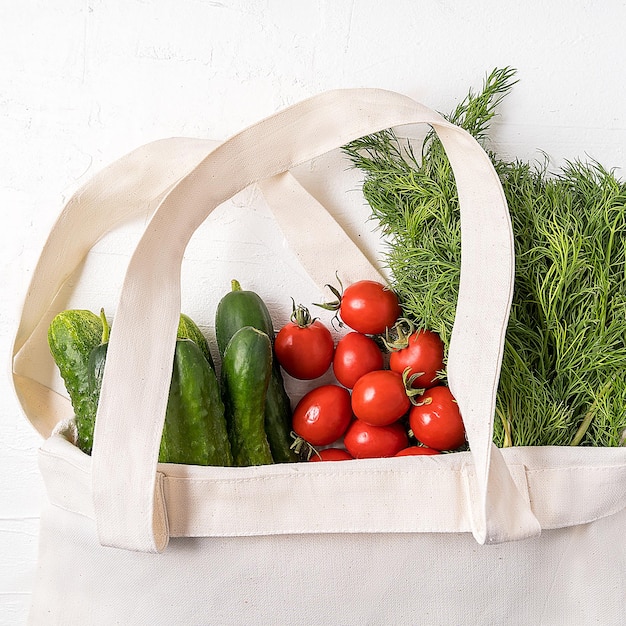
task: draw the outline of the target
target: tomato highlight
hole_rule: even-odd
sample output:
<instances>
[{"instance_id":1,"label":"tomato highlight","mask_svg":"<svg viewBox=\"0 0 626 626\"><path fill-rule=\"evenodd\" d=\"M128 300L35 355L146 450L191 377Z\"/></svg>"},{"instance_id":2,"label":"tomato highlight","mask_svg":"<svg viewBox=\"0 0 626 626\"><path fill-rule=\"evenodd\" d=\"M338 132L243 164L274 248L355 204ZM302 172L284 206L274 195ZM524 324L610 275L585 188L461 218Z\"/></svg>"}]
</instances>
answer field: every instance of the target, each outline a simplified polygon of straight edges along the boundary
<instances>
[{"instance_id":1,"label":"tomato highlight","mask_svg":"<svg viewBox=\"0 0 626 626\"><path fill-rule=\"evenodd\" d=\"M283 326L275 338L274 347L277 360L283 369L292 377L302 380L312 380L321 376L328 370L332 362L334 353L334 341L330 332L319 320L312 320L308 310L300 304L297 308L294 302L294 307L290 322Z\"/></svg>"},{"instance_id":2,"label":"tomato highlight","mask_svg":"<svg viewBox=\"0 0 626 626\"><path fill-rule=\"evenodd\" d=\"M310 444L316 446L324 446L336 442L345 432L353 417L349 391L338 385L329 384L317 387L307 393L297 404L292 417L292 428L296 434Z\"/></svg>"},{"instance_id":3,"label":"tomato highlight","mask_svg":"<svg viewBox=\"0 0 626 626\"><path fill-rule=\"evenodd\" d=\"M392 351L389 358L389 366L392 371L402 373L409 367L408 377L413 388L427 389L442 383L438 375L444 368L444 346L438 334L428 330L422 330L411 333L405 341L405 347Z\"/></svg>"},{"instance_id":4,"label":"tomato highlight","mask_svg":"<svg viewBox=\"0 0 626 626\"><path fill-rule=\"evenodd\" d=\"M447 386L439 385L427 390L416 399L416 405L411 408L409 415L410 427L416 439L425 445L439 451L448 450L455 450L465 444L466 440L465 430L460 411L457 403Z\"/></svg>"},{"instance_id":5,"label":"tomato highlight","mask_svg":"<svg viewBox=\"0 0 626 626\"><path fill-rule=\"evenodd\" d=\"M411 402L406 392L406 388L402 375L390 370L377 370L363 375L354 386L351 399L352 409L356 417L369 424L380 426L386 426L396 421L409 411Z\"/></svg>"},{"instance_id":6,"label":"tomato highlight","mask_svg":"<svg viewBox=\"0 0 626 626\"><path fill-rule=\"evenodd\" d=\"M342 321L353 330L369 335L381 334L395 323L401 312L397 295L381 283L370 280L362 280L354 283L345 289L341 297L339 312Z\"/></svg>"},{"instance_id":7,"label":"tomato highlight","mask_svg":"<svg viewBox=\"0 0 626 626\"><path fill-rule=\"evenodd\" d=\"M374 340L364 334L353 331L344 336L338 341L333 358L333 371L338 382L351 390L357 381L365 374L369 372L382 369L384 362L383 354Z\"/></svg>"}]
</instances>

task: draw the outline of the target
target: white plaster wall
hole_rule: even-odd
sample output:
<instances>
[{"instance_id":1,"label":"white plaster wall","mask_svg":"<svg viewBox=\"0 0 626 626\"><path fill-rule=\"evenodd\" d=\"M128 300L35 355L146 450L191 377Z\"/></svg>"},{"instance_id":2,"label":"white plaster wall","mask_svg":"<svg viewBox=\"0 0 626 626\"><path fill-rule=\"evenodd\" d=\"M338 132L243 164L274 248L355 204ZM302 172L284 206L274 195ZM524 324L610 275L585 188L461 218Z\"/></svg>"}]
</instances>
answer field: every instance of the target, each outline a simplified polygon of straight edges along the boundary
<instances>
[{"instance_id":1,"label":"white plaster wall","mask_svg":"<svg viewBox=\"0 0 626 626\"><path fill-rule=\"evenodd\" d=\"M25 623L36 563L38 516L44 492L35 461L40 439L27 422L13 396L8 377L10 344L17 325L20 305L44 240L64 201L77 185L109 162L148 140L175 135L223 138L262 117L317 92L336 87L371 86L399 90L441 111L449 112L470 86L479 87L486 72L497 66L516 66L520 81L501 109L502 116L494 125L494 147L505 155L535 159L543 149L557 165L565 158L590 156L621 173L626 165L626 85L624 77L626 2L619 0L563 2L485 0L465 3L442 0L290 0L62 0L0 0L0 214L4 222L0 230L0 349L6 372L0 380L0 625ZM319 187L320 176L336 174L344 166L333 158L319 162L303 173L323 199L341 204L344 192ZM269 218L259 213L247 231L238 231L244 248L265 241L281 243ZM282 272L299 274L286 251ZM191 313L202 315L199 302L190 298ZM227 229L232 220L225 215L216 228ZM112 307L114 290L102 295ZM194 259L202 245L191 250Z\"/></svg>"}]
</instances>

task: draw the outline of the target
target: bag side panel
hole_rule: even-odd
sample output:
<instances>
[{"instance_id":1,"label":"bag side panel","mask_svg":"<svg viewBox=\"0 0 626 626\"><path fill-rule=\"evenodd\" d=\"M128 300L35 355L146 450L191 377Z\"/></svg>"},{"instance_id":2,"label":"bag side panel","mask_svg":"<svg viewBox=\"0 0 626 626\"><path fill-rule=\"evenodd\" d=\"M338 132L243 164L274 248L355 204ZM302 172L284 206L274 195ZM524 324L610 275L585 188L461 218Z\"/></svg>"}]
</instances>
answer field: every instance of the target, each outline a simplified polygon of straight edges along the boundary
<instances>
[{"instance_id":1,"label":"bag side panel","mask_svg":"<svg viewBox=\"0 0 626 626\"><path fill-rule=\"evenodd\" d=\"M267 537L214 538L173 538L164 554L144 554L99 546L93 521L50 505L42 516L39 568L31 615L31 624L188 624L253 624L340 624L344 626L370 624L475 624L602 624L608 626L626 623L626 548L622 538L626 523L626 510L588 525L544 532L540 537L496 546L478 546L470 534L420 534L290 535Z\"/></svg>"}]
</instances>

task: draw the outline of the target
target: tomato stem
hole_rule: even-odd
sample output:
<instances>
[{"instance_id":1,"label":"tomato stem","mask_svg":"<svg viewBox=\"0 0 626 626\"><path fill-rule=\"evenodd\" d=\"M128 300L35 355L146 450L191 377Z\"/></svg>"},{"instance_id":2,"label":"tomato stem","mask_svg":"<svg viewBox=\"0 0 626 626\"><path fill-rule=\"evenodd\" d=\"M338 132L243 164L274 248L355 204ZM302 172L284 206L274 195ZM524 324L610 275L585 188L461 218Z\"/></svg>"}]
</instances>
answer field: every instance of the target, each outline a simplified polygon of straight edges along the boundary
<instances>
[{"instance_id":1,"label":"tomato stem","mask_svg":"<svg viewBox=\"0 0 626 626\"><path fill-rule=\"evenodd\" d=\"M415 327L412 321L406 318L399 318L391 329L387 328L384 335L381 339L386 349L390 352L397 351L408 347L410 338L414 331Z\"/></svg>"},{"instance_id":2,"label":"tomato stem","mask_svg":"<svg viewBox=\"0 0 626 626\"><path fill-rule=\"evenodd\" d=\"M292 297L292 313L290 318L293 323L297 324L299 328L306 328L310 326L318 318L312 318L309 311L306 307L301 304L297 305L296 306L295 301Z\"/></svg>"},{"instance_id":3,"label":"tomato stem","mask_svg":"<svg viewBox=\"0 0 626 626\"><path fill-rule=\"evenodd\" d=\"M302 460L310 460L313 453L319 454L313 445L292 431L291 436L294 440L290 447Z\"/></svg>"},{"instance_id":4,"label":"tomato stem","mask_svg":"<svg viewBox=\"0 0 626 626\"><path fill-rule=\"evenodd\" d=\"M329 302L321 303L313 303L314 305L327 310L334 311L338 311L340 307L343 294L343 286L342 282L339 277L336 271L335 276L339 285L339 289L330 284L325 285L331 292L335 298L335 300Z\"/></svg>"},{"instance_id":5,"label":"tomato stem","mask_svg":"<svg viewBox=\"0 0 626 626\"><path fill-rule=\"evenodd\" d=\"M417 397L422 395L426 389L424 388L414 388L413 383L418 377L423 376L424 372L420 372L411 374L411 367L406 367L402 374L402 378L404 385L406 394L411 402L412 405L417 406L424 404L426 402L418 403L417 401Z\"/></svg>"}]
</instances>

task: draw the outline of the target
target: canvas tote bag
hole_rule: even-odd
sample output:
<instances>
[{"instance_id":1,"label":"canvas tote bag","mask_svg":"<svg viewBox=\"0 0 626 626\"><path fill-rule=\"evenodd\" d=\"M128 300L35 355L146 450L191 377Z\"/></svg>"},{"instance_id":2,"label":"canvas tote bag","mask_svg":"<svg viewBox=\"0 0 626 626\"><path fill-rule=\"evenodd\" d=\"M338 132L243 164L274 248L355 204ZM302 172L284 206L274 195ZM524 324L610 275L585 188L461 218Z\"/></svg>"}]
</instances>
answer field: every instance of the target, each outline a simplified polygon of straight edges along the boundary
<instances>
[{"instance_id":1,"label":"canvas tote bag","mask_svg":"<svg viewBox=\"0 0 626 626\"><path fill-rule=\"evenodd\" d=\"M513 245L505 197L488 157L470 135L410 98L383 90L355 89L326 92L275 114L222 143L191 139L165 139L140 148L97 174L69 200L46 243L27 294L14 346L13 381L24 412L44 438L39 458L48 498L41 519L38 569L30 619L35 624L626 624L626 449L558 448L546 447L497 449L491 441L500 362L513 286ZM389 127L418 123L431 125L442 140L455 172L461 208L462 264L457 312L449 352L448 379L463 414L471 451L435 456L227 468L157 463L180 306L181 266L188 241L210 212L250 185L257 184L292 250L320 287L341 267L344 281L381 276L327 212L289 173L291 169L363 135ZM72 445L71 406L50 384L54 365L46 352L45 329L64 303L61 294L96 241L119 223L144 213L151 215L128 264L114 317L91 458Z\"/></svg>"}]
</instances>

